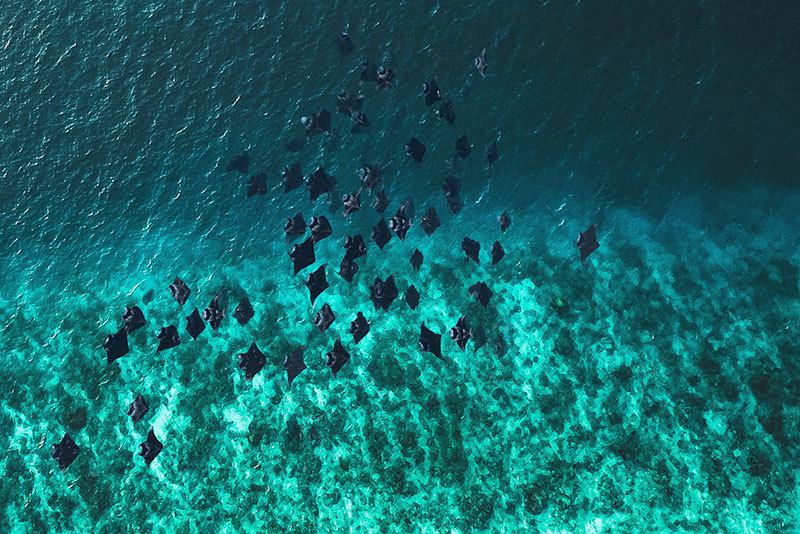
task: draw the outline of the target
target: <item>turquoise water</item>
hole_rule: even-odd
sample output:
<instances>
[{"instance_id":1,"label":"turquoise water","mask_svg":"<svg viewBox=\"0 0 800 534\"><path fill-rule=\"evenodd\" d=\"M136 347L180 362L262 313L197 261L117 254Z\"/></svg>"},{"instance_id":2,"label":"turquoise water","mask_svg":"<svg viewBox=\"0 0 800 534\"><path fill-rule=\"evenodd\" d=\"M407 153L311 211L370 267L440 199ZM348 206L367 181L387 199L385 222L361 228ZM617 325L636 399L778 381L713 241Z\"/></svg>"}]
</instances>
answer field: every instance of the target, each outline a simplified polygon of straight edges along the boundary
<instances>
[{"instance_id":1,"label":"turquoise water","mask_svg":"<svg viewBox=\"0 0 800 534\"><path fill-rule=\"evenodd\" d=\"M526 3L495 0L488 3L224 2L202 3L45 3L0 8L2 153L0 363L0 524L3 532L571 532L797 532L799 518L797 480L800 398L797 216L800 108L794 99L800 78L799 9L788 4L763 7L714 2ZM338 196L358 189L358 170L365 161L383 165L389 217L411 196L418 215L404 243L395 238L381 251L370 241L352 285L336 275L346 235L369 235L378 218L365 192L362 210L344 218ZM333 115L334 136L317 136L298 154L289 154L283 144L304 131L300 119L323 106L332 112L342 89L363 92L371 133L351 135L349 118ZM316 245L317 263L293 277L282 223L297 212L329 217L335 234ZM245 327L226 316L217 335L208 327L194 342L185 331L185 317L196 307L202 311L222 287L234 305L248 295L256 315ZM311 204L305 187L283 194L279 173L297 160L306 175L321 165L340 183L338 193ZM108 365L101 343L120 328L123 308L141 306L148 324L129 335L130 354ZM244 149L251 155L250 173L267 172L268 194L246 199L246 178L224 169ZM488 344L461 351L445 332L463 315L486 330ZM425 106L421 85L434 76L458 116L450 127ZM362 57L394 69L397 84L387 91L357 84ZM369 301L371 282L394 273L401 295L386 313ZM255 340L268 363L249 383L235 363ZM49 451L68 431L82 451L63 473ZM601 247L581 266L574 238L595 222ZM463 210L451 216L440 186L451 173L462 181ZM416 348L421 322L442 335L443 361ZM329 287L311 306L304 275L327 262ZM307 367L289 388L282 358L302 344ZM136 451L152 427L165 448L148 468ZM334 379L324 361L338 335L351 358ZM181 345L157 354L157 331L171 323L179 327ZM370 333L356 346L346 329L359 310L371 321ZM456 140L466 132L474 147L460 170L450 170ZM429 147L421 166L408 160L402 147L413 135ZM418 224L428 206L436 207L443 226L428 238ZM495 294L485 309L471 298L467 289L484 280ZM181 308L166 288L179 275L193 292ZM151 408L136 425L124 412L139 392ZM481 264L466 261L460 247L464 236L481 242ZM311 322L325 302L337 317L323 334ZM332 41L347 28L356 51L343 57ZM421 290L420 306L412 311L401 297L411 283ZM500 160L488 168L483 147L497 138ZM507 257L491 267L487 250L500 239ZM472 60L486 46L489 67L482 79ZM507 209L514 222L503 234L495 218ZM425 255L419 273L408 262L416 247ZM494 351L501 335L508 351Z\"/></svg>"}]
</instances>

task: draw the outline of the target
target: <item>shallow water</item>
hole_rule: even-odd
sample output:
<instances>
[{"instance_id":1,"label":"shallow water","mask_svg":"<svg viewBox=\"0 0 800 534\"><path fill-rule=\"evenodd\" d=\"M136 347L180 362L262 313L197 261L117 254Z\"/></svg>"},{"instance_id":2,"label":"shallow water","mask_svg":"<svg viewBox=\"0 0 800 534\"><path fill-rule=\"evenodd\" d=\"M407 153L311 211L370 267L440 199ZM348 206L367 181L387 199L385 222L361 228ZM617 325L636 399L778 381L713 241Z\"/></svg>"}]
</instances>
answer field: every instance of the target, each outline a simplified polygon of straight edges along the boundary
<instances>
[{"instance_id":1,"label":"shallow water","mask_svg":"<svg viewBox=\"0 0 800 534\"><path fill-rule=\"evenodd\" d=\"M609 5L497 2L470 6L460 2L417 3L271 2L48 4L0 8L3 138L0 216L0 350L0 445L0 522L8 532L403 532L792 532L798 528L796 469L800 398L797 216L800 112L793 95L800 79L797 8L734 6L720 2L632 2ZM381 252L368 238L379 217L365 192L363 209L344 219L339 196L358 187L358 169L364 161L383 165L389 218L411 197L418 215L404 243L395 237ZM335 112L335 95L343 89L363 92L372 132L353 136L346 116L333 115L335 135L317 137L295 156L283 144L304 131L300 119L322 106ZM298 212L329 217L335 234L317 244L317 263L293 277L283 221ZM255 308L254 320L242 327L230 317L192 341L184 319L196 307L202 311L220 288L227 288L232 308L247 295ZM337 192L312 204L304 187L284 194L279 173L297 160L306 175L321 165L339 181ZM101 342L120 328L123 308L140 305L148 324L129 336L130 354L108 365ZM351 285L337 274L346 235L364 234L368 250ZM231 157L248 150L251 173L267 172L268 194L246 199L246 177L225 170ZM364 56L395 69L396 85L387 91L359 85L359 63ZM453 127L438 119L421 96L422 83L434 76L458 115ZM460 350L445 332L463 315L487 332L487 345ZM369 285L394 273L401 296L386 313L369 302ZM269 362L249 383L235 363L254 340ZM63 473L49 450L68 431L82 451ZM574 238L595 222L601 247L581 266ZM442 335L443 361L416 348L421 322ZM450 215L440 186L451 173L462 182L463 210ZM311 306L304 276L326 262L329 287ZM301 344L308 367L289 388L282 358ZM352 357L334 379L324 361L338 335ZM151 426L165 447L149 468L136 453ZM181 345L156 353L156 332L170 323L179 327ZM460 170L450 170L454 142L465 132L474 147ZM371 321L370 333L356 346L346 329L359 310ZM402 147L414 135L429 147L421 166L409 160ZM428 206L436 207L443 226L428 238L418 224ZM337 316L329 331L319 333L311 319L326 302ZM467 288L484 280L495 293L486 309L473 300ZM182 308L166 290L176 275L193 291ZM151 408L135 425L124 411L139 392ZM480 265L465 260L460 241L468 236L482 243ZM342 57L332 41L343 28L351 32L357 50ZM418 310L410 310L401 295L413 283L422 294ZM492 267L488 251L495 239L507 250L504 260ZM483 148L496 138L501 158L490 169ZM471 62L487 47L488 75L482 79ZM514 222L504 234L495 218L506 209ZM418 274L408 262L415 247L425 256ZM290 439L290 421L297 421L301 436Z\"/></svg>"}]
</instances>

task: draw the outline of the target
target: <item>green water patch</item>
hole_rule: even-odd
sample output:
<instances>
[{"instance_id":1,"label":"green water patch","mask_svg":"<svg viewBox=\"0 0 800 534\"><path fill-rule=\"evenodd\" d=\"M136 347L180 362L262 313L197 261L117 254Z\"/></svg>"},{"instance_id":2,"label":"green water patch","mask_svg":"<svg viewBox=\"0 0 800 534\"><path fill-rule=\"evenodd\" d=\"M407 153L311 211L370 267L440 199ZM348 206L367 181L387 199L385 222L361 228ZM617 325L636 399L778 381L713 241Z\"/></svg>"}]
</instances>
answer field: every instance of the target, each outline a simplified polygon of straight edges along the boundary
<instances>
[{"instance_id":1,"label":"green water patch","mask_svg":"<svg viewBox=\"0 0 800 534\"><path fill-rule=\"evenodd\" d=\"M426 528L492 532L504 525L534 524L580 532L597 523L615 529L667 520L677 532L758 519L773 526L791 507L797 449L796 338L780 325L794 306L785 284L733 287L717 270L672 258L667 272L638 244L605 251L602 264L585 264L553 254L527 255L524 246L509 242L505 262L495 266L465 263L458 253L442 251L425 262L425 289L419 310L411 310L400 296L388 312L373 309L365 284L396 271L401 292L418 276L365 258L362 283L349 285L336 278L313 308L301 282L257 263L225 268L223 275L202 278L185 307L179 307L160 280L145 280L128 296L108 287L58 295L80 310L69 322L47 318L53 297L43 290L26 294L24 308L4 304L11 348L0 376L9 393L2 401L4 494L11 523L78 531L88 523L110 533L132 520L158 533L166 528L159 518L180 518L186 532L198 532L208 524L242 532L338 530L350 524L373 525L373 518L391 515L396 520L387 532ZM228 284L231 307L246 294L254 305L256 316L244 327L227 317L216 334L209 327L194 341L184 332L185 317L195 306L202 309L221 286ZM131 353L108 365L99 342L119 327L121 308L140 304L148 324L129 336ZM446 333L462 315L485 330L487 344L459 349ZM60 473L48 450L67 431L82 449L75 462ZM268 363L250 382L246 380L235 359L255 341ZM442 334L443 361L417 348L421 322ZM290 387L282 364L284 356L302 344L307 367ZM165 448L148 468L136 453L152 426ZM352 357L334 379L324 360L338 336ZM168 324L178 325L182 344L168 351L155 352L157 329ZM312 326L313 314L324 301L331 304L337 319L324 334ZM371 321L370 333L356 346L346 329L359 310ZM147 399L150 411L135 425L124 411L139 392ZM486 308L469 296L469 285L485 279L495 294ZM791 270L770 258L761 268L792 284ZM136 284L125 278L115 285L128 289ZM732 272L758 271L755 264Z\"/></svg>"}]
</instances>

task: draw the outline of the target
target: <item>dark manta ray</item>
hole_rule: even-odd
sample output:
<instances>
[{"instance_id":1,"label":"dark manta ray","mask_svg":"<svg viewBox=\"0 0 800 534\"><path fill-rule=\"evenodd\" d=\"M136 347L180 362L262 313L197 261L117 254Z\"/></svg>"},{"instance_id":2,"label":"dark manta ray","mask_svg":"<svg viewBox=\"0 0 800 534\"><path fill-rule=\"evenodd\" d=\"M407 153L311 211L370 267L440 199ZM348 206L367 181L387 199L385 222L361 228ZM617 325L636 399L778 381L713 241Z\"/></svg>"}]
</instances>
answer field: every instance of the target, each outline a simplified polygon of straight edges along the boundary
<instances>
[{"instance_id":1,"label":"dark manta ray","mask_svg":"<svg viewBox=\"0 0 800 534\"><path fill-rule=\"evenodd\" d=\"M404 242L406 233L411 228L411 221L413 218L413 204L410 200L401 204L401 205L396 215L389 222L389 228L396 233L399 238Z\"/></svg>"},{"instance_id":2,"label":"dark manta ray","mask_svg":"<svg viewBox=\"0 0 800 534\"><path fill-rule=\"evenodd\" d=\"M337 113L340 113L348 115L352 115L361 108L365 97L361 94L356 94L354 95L345 90L340 93L337 97Z\"/></svg>"},{"instance_id":3,"label":"dark manta ray","mask_svg":"<svg viewBox=\"0 0 800 534\"><path fill-rule=\"evenodd\" d=\"M157 351L161 351L176 347L181 343L177 329L174 325L166 326L161 328L157 336L159 343Z\"/></svg>"},{"instance_id":4,"label":"dark manta ray","mask_svg":"<svg viewBox=\"0 0 800 534\"><path fill-rule=\"evenodd\" d=\"M435 78L426 83L423 84L423 95L425 96L425 100L426 106L430 106L437 101L441 100L441 93L439 89L437 80Z\"/></svg>"},{"instance_id":5,"label":"dark manta ray","mask_svg":"<svg viewBox=\"0 0 800 534\"><path fill-rule=\"evenodd\" d=\"M499 216L498 217L498 223L499 221L501 227L501 231L504 232L509 227L511 223L511 219L507 212L505 211Z\"/></svg>"},{"instance_id":6,"label":"dark manta ray","mask_svg":"<svg viewBox=\"0 0 800 534\"><path fill-rule=\"evenodd\" d=\"M399 296L399 292L394 281L394 275L390 275L385 281L380 280L377 276L374 283L370 288L370 300L372 300L376 310L381 307L387 312L393 300Z\"/></svg>"},{"instance_id":7,"label":"dark manta ray","mask_svg":"<svg viewBox=\"0 0 800 534\"><path fill-rule=\"evenodd\" d=\"M139 450L138 454L143 457L147 466L149 466L156 457L163 450L163 445L157 438L152 427L148 433L147 440L139 445Z\"/></svg>"},{"instance_id":8,"label":"dark manta ray","mask_svg":"<svg viewBox=\"0 0 800 534\"><path fill-rule=\"evenodd\" d=\"M289 255L293 263L294 269L294 275L296 275L303 269L313 264L315 260L314 247L314 241L311 236L302 243L294 245Z\"/></svg>"},{"instance_id":9,"label":"dark manta ray","mask_svg":"<svg viewBox=\"0 0 800 534\"><path fill-rule=\"evenodd\" d=\"M427 149L426 146L414 137L412 137L410 141L405 145L406 154L412 158L418 163L421 163L424 155Z\"/></svg>"},{"instance_id":10,"label":"dark manta ray","mask_svg":"<svg viewBox=\"0 0 800 534\"><path fill-rule=\"evenodd\" d=\"M124 324L124 330L128 333L130 333L145 325L145 319L141 310L137 305L132 307L126 307L122 316Z\"/></svg>"},{"instance_id":11,"label":"dark manta ray","mask_svg":"<svg viewBox=\"0 0 800 534\"><path fill-rule=\"evenodd\" d=\"M330 132L331 128L331 116L330 112L323 108L320 108L316 113L312 113L305 121L306 132L307 136L312 136L317 133Z\"/></svg>"},{"instance_id":12,"label":"dark manta ray","mask_svg":"<svg viewBox=\"0 0 800 534\"><path fill-rule=\"evenodd\" d=\"M234 156L229 164L226 169L226 172L233 170L237 171L242 174L246 174L249 167L250 157L246 150L240 155Z\"/></svg>"},{"instance_id":13,"label":"dark manta ray","mask_svg":"<svg viewBox=\"0 0 800 534\"><path fill-rule=\"evenodd\" d=\"M382 181L382 173L376 166L365 163L359 170L359 177L363 187L369 191L371 191L380 185Z\"/></svg>"},{"instance_id":14,"label":"dark manta ray","mask_svg":"<svg viewBox=\"0 0 800 534\"><path fill-rule=\"evenodd\" d=\"M480 263L479 258L480 244L476 241L469 238L465 237L462 242L462 247L468 259L471 259L477 263Z\"/></svg>"},{"instance_id":15,"label":"dark manta ray","mask_svg":"<svg viewBox=\"0 0 800 534\"><path fill-rule=\"evenodd\" d=\"M308 226L311 232L311 239L315 244L323 239L333 234L329 220L324 216L320 216L318 217L312 217L309 222Z\"/></svg>"},{"instance_id":16,"label":"dark manta ray","mask_svg":"<svg viewBox=\"0 0 800 534\"><path fill-rule=\"evenodd\" d=\"M491 249L492 265L496 264L505 256L505 252L502 246L499 241L495 241Z\"/></svg>"},{"instance_id":17,"label":"dark manta ray","mask_svg":"<svg viewBox=\"0 0 800 534\"><path fill-rule=\"evenodd\" d=\"M227 295L224 290L220 290L212 299L211 303L209 305L202 313L202 318L207 321L216 333L224 316L227 306Z\"/></svg>"},{"instance_id":18,"label":"dark manta ray","mask_svg":"<svg viewBox=\"0 0 800 534\"><path fill-rule=\"evenodd\" d=\"M394 231L401 240L404 241L406 233L410 228L410 222L404 215L401 208L398 212L393 218L389 220L388 226L390 230Z\"/></svg>"},{"instance_id":19,"label":"dark manta ray","mask_svg":"<svg viewBox=\"0 0 800 534\"><path fill-rule=\"evenodd\" d=\"M335 319L335 316L329 304L325 303L321 309L317 313L314 318L313 322L316 327L322 332L328 329Z\"/></svg>"},{"instance_id":20,"label":"dark manta ray","mask_svg":"<svg viewBox=\"0 0 800 534\"><path fill-rule=\"evenodd\" d=\"M449 176L441 186L442 189L446 197L455 197L459 196L461 187L461 182L457 179Z\"/></svg>"},{"instance_id":21,"label":"dark manta ray","mask_svg":"<svg viewBox=\"0 0 800 534\"><path fill-rule=\"evenodd\" d=\"M286 167L282 175L281 183L283 184L286 192L288 192L300 186L303 182L303 178L300 165L299 163L295 163L290 167Z\"/></svg>"},{"instance_id":22,"label":"dark manta ray","mask_svg":"<svg viewBox=\"0 0 800 534\"><path fill-rule=\"evenodd\" d=\"M361 189L353 193L346 194L343 198L344 212L343 212L345 217L356 211L360 210L360 199Z\"/></svg>"},{"instance_id":23,"label":"dark manta ray","mask_svg":"<svg viewBox=\"0 0 800 534\"><path fill-rule=\"evenodd\" d=\"M335 182L332 177L326 174L323 166L320 166L315 172L307 177L306 184L310 194L311 202L314 203L318 197L331 191Z\"/></svg>"},{"instance_id":24,"label":"dark manta ray","mask_svg":"<svg viewBox=\"0 0 800 534\"><path fill-rule=\"evenodd\" d=\"M429 207L423 216L421 221L421 225L426 234L429 236L442 224L434 207Z\"/></svg>"},{"instance_id":25,"label":"dark manta ray","mask_svg":"<svg viewBox=\"0 0 800 534\"><path fill-rule=\"evenodd\" d=\"M70 436L69 433L65 433L62 439L59 443L52 445L51 450L51 456L58 462L60 470L63 471L76 459L80 451L80 449L75 443Z\"/></svg>"},{"instance_id":26,"label":"dark manta ray","mask_svg":"<svg viewBox=\"0 0 800 534\"><path fill-rule=\"evenodd\" d=\"M347 236L344 246L346 251L345 260L351 261L363 256L367 253L365 243L362 236L360 234L353 236Z\"/></svg>"},{"instance_id":27,"label":"dark manta ray","mask_svg":"<svg viewBox=\"0 0 800 534\"><path fill-rule=\"evenodd\" d=\"M254 314L254 310L248 298L244 297L239 304L235 310L232 315L239 323L239 324L243 326L249 322L253 318Z\"/></svg>"},{"instance_id":28,"label":"dark manta ray","mask_svg":"<svg viewBox=\"0 0 800 534\"><path fill-rule=\"evenodd\" d=\"M454 215L458 214L458 213L464 205L464 203L458 195L449 195L445 194L445 200L447 200L447 209ZM457 182L459 180L453 180ZM447 179L450 180L450 178Z\"/></svg>"},{"instance_id":29,"label":"dark manta ray","mask_svg":"<svg viewBox=\"0 0 800 534\"><path fill-rule=\"evenodd\" d=\"M168 287L172 295L178 302L180 306L184 305L191 291L185 283L179 278L175 277L174 282Z\"/></svg>"},{"instance_id":30,"label":"dark manta ray","mask_svg":"<svg viewBox=\"0 0 800 534\"><path fill-rule=\"evenodd\" d=\"M446 200L450 213L454 215L458 214L463 206L463 202L457 194L453 196L447 196Z\"/></svg>"},{"instance_id":31,"label":"dark manta ray","mask_svg":"<svg viewBox=\"0 0 800 534\"><path fill-rule=\"evenodd\" d=\"M414 271L419 271L423 261L423 256L421 252L416 248L410 259L411 264Z\"/></svg>"},{"instance_id":32,"label":"dark manta ray","mask_svg":"<svg viewBox=\"0 0 800 534\"><path fill-rule=\"evenodd\" d=\"M148 405L144 398L141 394L138 394L134 401L130 404L126 412L131 418L133 423L139 422L145 415L149 409Z\"/></svg>"},{"instance_id":33,"label":"dark manta ray","mask_svg":"<svg viewBox=\"0 0 800 534\"><path fill-rule=\"evenodd\" d=\"M323 264L315 271L308 275L306 282L306 286L309 288L311 302L313 306L315 300L323 291L329 287L325 274L325 268L327 264Z\"/></svg>"},{"instance_id":34,"label":"dark manta ray","mask_svg":"<svg viewBox=\"0 0 800 534\"><path fill-rule=\"evenodd\" d=\"M387 198L383 189L380 189L376 194L375 198L372 203L372 207L380 214L384 212L389 202Z\"/></svg>"},{"instance_id":35,"label":"dark manta ray","mask_svg":"<svg viewBox=\"0 0 800 534\"><path fill-rule=\"evenodd\" d=\"M415 215L415 209L413 199L409 197L407 200L402 203L401 202L400 211L402 211L402 216L410 221L412 221Z\"/></svg>"},{"instance_id":36,"label":"dark manta ray","mask_svg":"<svg viewBox=\"0 0 800 534\"><path fill-rule=\"evenodd\" d=\"M389 88L393 85L394 81L394 75L393 70L389 68L381 67L377 73L376 88Z\"/></svg>"},{"instance_id":37,"label":"dark manta ray","mask_svg":"<svg viewBox=\"0 0 800 534\"><path fill-rule=\"evenodd\" d=\"M353 124L351 128L351 133L356 134L369 132L370 128L370 123L366 115L362 112L355 112L352 116Z\"/></svg>"},{"instance_id":38,"label":"dark manta ray","mask_svg":"<svg viewBox=\"0 0 800 534\"><path fill-rule=\"evenodd\" d=\"M336 39L335 42L340 53L344 55L351 53L354 49L354 45L349 34L346 32L341 32Z\"/></svg>"},{"instance_id":39,"label":"dark manta ray","mask_svg":"<svg viewBox=\"0 0 800 534\"><path fill-rule=\"evenodd\" d=\"M306 369L306 366L303 359L303 351L306 346L301 346L288 354L287 354L284 360L283 365L287 372L289 386L291 386L293 381L302 371Z\"/></svg>"},{"instance_id":40,"label":"dark manta ray","mask_svg":"<svg viewBox=\"0 0 800 534\"><path fill-rule=\"evenodd\" d=\"M418 342L420 350L432 353L439 358L443 359L441 352L441 334L437 334L427 328L423 322L421 326L421 334Z\"/></svg>"},{"instance_id":41,"label":"dark manta ray","mask_svg":"<svg viewBox=\"0 0 800 534\"><path fill-rule=\"evenodd\" d=\"M267 189L266 183L267 175L266 173L259 173L259 174L252 176L249 180L247 184L247 198L257 195L263 195L266 193Z\"/></svg>"},{"instance_id":42,"label":"dark manta ray","mask_svg":"<svg viewBox=\"0 0 800 534\"><path fill-rule=\"evenodd\" d=\"M493 293L484 282L480 282L475 284L469 288L469 293L481 304L485 307L487 306L489 301L493 295Z\"/></svg>"},{"instance_id":43,"label":"dark manta ray","mask_svg":"<svg viewBox=\"0 0 800 534\"><path fill-rule=\"evenodd\" d=\"M350 354L345 350L341 343L340 337L337 336L337 338L334 344L333 350L326 354L326 365L331 368L334 379L344 364L348 362L350 358Z\"/></svg>"},{"instance_id":44,"label":"dark manta ray","mask_svg":"<svg viewBox=\"0 0 800 534\"><path fill-rule=\"evenodd\" d=\"M420 295L416 288L412 285L406 290L405 295L405 299L407 303L412 310L416 309L419 303Z\"/></svg>"},{"instance_id":45,"label":"dark manta ray","mask_svg":"<svg viewBox=\"0 0 800 534\"><path fill-rule=\"evenodd\" d=\"M361 82L378 82L378 68L376 64L371 62L369 59L365 59L361 64L361 68L360 79Z\"/></svg>"},{"instance_id":46,"label":"dark manta ray","mask_svg":"<svg viewBox=\"0 0 800 534\"><path fill-rule=\"evenodd\" d=\"M203 317L214 330L214 332L219 332L219 325L225 315L225 311L228 307L228 295L223 288L217 292L211 300L211 302L205 310L203 310Z\"/></svg>"},{"instance_id":47,"label":"dark manta ray","mask_svg":"<svg viewBox=\"0 0 800 534\"><path fill-rule=\"evenodd\" d=\"M238 367L245 372L245 378L249 381L263 368L266 363L266 359L263 353L258 348L255 342L253 342L247 352L238 354L237 361Z\"/></svg>"},{"instance_id":48,"label":"dark manta ray","mask_svg":"<svg viewBox=\"0 0 800 534\"><path fill-rule=\"evenodd\" d=\"M190 334L193 339L197 339L198 336L203 332L205 328L205 324L203 321L197 308L195 308L193 312L187 317L187 325L186 329Z\"/></svg>"},{"instance_id":49,"label":"dark manta ray","mask_svg":"<svg viewBox=\"0 0 800 534\"><path fill-rule=\"evenodd\" d=\"M436 112L437 115L440 119L444 119L448 124L452 126L456 118L456 115L451 101L449 100L442 104Z\"/></svg>"},{"instance_id":50,"label":"dark manta ray","mask_svg":"<svg viewBox=\"0 0 800 534\"><path fill-rule=\"evenodd\" d=\"M349 283L351 283L355 274L358 270L358 265L353 261L346 258L342 260L340 266L339 275L343 278Z\"/></svg>"},{"instance_id":51,"label":"dark manta ray","mask_svg":"<svg viewBox=\"0 0 800 534\"><path fill-rule=\"evenodd\" d=\"M348 332L353 335L354 343L357 344L366 336L370 329L370 323L367 321L362 312L358 312L357 317L351 323Z\"/></svg>"},{"instance_id":52,"label":"dark manta ray","mask_svg":"<svg viewBox=\"0 0 800 534\"><path fill-rule=\"evenodd\" d=\"M580 256L582 264L585 264L585 261L592 252L596 250L599 246L596 235L596 230L597 224L593 224L584 232L580 233L576 243L580 251Z\"/></svg>"},{"instance_id":53,"label":"dark manta ray","mask_svg":"<svg viewBox=\"0 0 800 534\"><path fill-rule=\"evenodd\" d=\"M456 141L456 151L459 157L464 159L470 155L471 151L471 146L467 139L467 135L465 134Z\"/></svg>"},{"instance_id":54,"label":"dark manta ray","mask_svg":"<svg viewBox=\"0 0 800 534\"><path fill-rule=\"evenodd\" d=\"M107 359L109 364L121 357L125 355L129 352L129 348L126 329L124 327L117 332L106 337L102 345L107 354Z\"/></svg>"},{"instance_id":55,"label":"dark manta ray","mask_svg":"<svg viewBox=\"0 0 800 534\"><path fill-rule=\"evenodd\" d=\"M471 336L471 330L466 322L466 318L463 314L455 326L450 329L448 333L452 340L455 340L460 349L465 350L466 343L467 343Z\"/></svg>"},{"instance_id":56,"label":"dark manta ray","mask_svg":"<svg viewBox=\"0 0 800 534\"><path fill-rule=\"evenodd\" d=\"M384 219L382 218L373 228L372 240L378 245L381 251L391 238L391 233Z\"/></svg>"},{"instance_id":57,"label":"dark manta ray","mask_svg":"<svg viewBox=\"0 0 800 534\"><path fill-rule=\"evenodd\" d=\"M491 165L499 159L499 153L497 147L497 143L495 140L486 147L486 155L488 163Z\"/></svg>"},{"instance_id":58,"label":"dark manta ray","mask_svg":"<svg viewBox=\"0 0 800 534\"><path fill-rule=\"evenodd\" d=\"M461 186L461 182L459 180L449 176L441 187L445 195L449 210L453 214L457 214L463 205L459 195Z\"/></svg>"},{"instance_id":59,"label":"dark manta ray","mask_svg":"<svg viewBox=\"0 0 800 534\"><path fill-rule=\"evenodd\" d=\"M302 212L300 210L295 216L290 218L288 216L284 228L285 233L289 236L301 235L305 233L306 226L307 226L303 218Z\"/></svg>"}]
</instances>

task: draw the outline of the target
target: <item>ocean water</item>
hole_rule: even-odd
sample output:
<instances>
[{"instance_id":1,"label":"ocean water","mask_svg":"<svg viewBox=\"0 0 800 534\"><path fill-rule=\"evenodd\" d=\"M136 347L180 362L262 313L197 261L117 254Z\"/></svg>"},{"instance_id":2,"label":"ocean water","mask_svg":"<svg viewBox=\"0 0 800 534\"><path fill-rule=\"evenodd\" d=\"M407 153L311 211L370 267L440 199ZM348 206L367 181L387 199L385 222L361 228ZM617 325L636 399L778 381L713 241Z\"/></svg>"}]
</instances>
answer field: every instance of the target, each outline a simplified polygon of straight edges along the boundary
<instances>
[{"instance_id":1,"label":"ocean water","mask_svg":"<svg viewBox=\"0 0 800 534\"><path fill-rule=\"evenodd\" d=\"M1 92L0 313L0 532L147 532L334 532L771 533L800 531L798 472L800 425L799 153L800 7L792 3L670 2L300 2L40 2L0 7ZM358 169L364 161L382 166L390 219L402 201L412 197L417 215L404 243L394 237L382 251L368 238L379 217L365 191L363 209L344 218L340 197L359 188ZM334 234L316 245L317 263L293 277L285 221L298 211L330 218ZM221 288L228 292L231 309L247 295L256 315L243 327L230 316L192 341L184 318L196 307L202 311ZM338 190L312 204L305 186L284 194L279 174L297 160L306 175L321 165L338 180ZM129 335L130 353L108 365L102 340L120 328L122 310L135 304L143 310L147 325ZM296 155L283 144L304 132L302 119L322 106L333 112L333 134L316 136ZM337 92L363 92L371 132L351 135L349 117L335 114ZM365 236L368 250L351 285L337 274L346 235ZM421 85L435 76L458 116L451 127L425 106ZM267 173L267 194L246 198L247 175L226 171L230 159L245 150L252 156L249 173ZM462 351L446 334L462 315L486 332L487 344ZM358 82L363 57L395 70L396 84L387 90ZM369 298L372 281L393 274L401 294L388 311L376 310ZM250 382L237 366L237 356L256 342L268 363ZM304 282L307 273L326 263L329 287L312 306ZM50 450L68 431L81 452L62 472ZM463 210L450 215L440 186L450 175L462 181ZM417 348L421 322L442 335L443 361ZM582 266L574 239L595 223L600 247ZM307 367L289 387L282 359L302 344ZM324 360L338 336L351 358L334 379ZM165 448L148 467L136 451L151 427ZM156 333L166 325L177 325L182 344L158 353ZM369 334L356 346L347 329L359 310L372 322ZM429 147L421 166L406 158L403 146L414 135ZM437 208L443 227L426 237L418 220L428 206ZM462 165L453 167L455 139L466 133L474 149ZM480 264L465 260L460 243L465 236L481 242ZM124 411L140 392L150 407L135 425ZM176 275L193 291L182 307L167 291ZM337 317L323 334L311 320L326 302ZM495 294L484 309L467 288L484 280ZM421 291L420 306L412 311L401 295L412 283ZM333 41L346 29L356 49L342 56ZM490 168L483 148L495 139L501 158ZM485 46L489 67L482 78L472 61ZM492 266L488 250L499 239L506 257ZM417 247L425 257L419 273L408 258ZM502 233L496 218L505 210L514 222Z\"/></svg>"}]
</instances>

